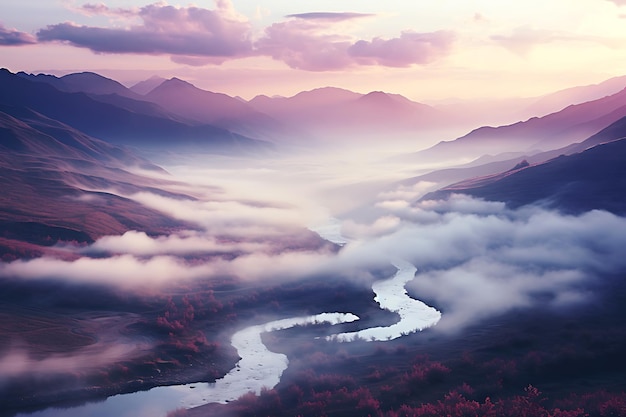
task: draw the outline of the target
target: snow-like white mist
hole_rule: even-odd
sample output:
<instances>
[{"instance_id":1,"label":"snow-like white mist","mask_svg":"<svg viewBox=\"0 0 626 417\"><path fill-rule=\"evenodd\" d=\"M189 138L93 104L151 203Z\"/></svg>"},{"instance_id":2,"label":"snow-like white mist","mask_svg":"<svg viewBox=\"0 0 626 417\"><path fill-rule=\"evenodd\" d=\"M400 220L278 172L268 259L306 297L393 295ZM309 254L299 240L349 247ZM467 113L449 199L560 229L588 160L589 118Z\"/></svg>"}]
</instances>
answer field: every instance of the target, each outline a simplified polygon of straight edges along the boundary
<instances>
[{"instance_id":1,"label":"snow-like white mist","mask_svg":"<svg viewBox=\"0 0 626 417\"><path fill-rule=\"evenodd\" d=\"M483 201L456 194L444 201L420 201L421 196L438 185L433 183L400 184L396 181L416 175L416 167L385 163L387 155L371 156L355 152L338 155L303 155L261 160L208 156L196 156L164 164L178 183L168 177L167 191L189 196L181 199L148 192L125 194L118 190L105 190L131 199L193 226L186 230L175 230L167 236L150 236L140 231L130 231L120 236L104 236L88 247L62 246L79 257L73 261L44 258L0 264L0 276L37 280L51 279L112 285L132 292L181 282L230 276L242 281L282 282L332 274L370 288L381 307L398 313L400 322L387 327L376 327L328 336L329 341L389 340L427 328L440 332L456 332L516 309L541 305L556 308L591 301L587 284L597 274L626 269L623 249L626 245L626 219L599 210L572 217L532 206L511 211L504 203ZM385 281L374 282L369 270L387 268L396 263L400 272ZM276 385L285 364L281 356L279 369L250 389ZM260 341L259 333L289 327L275 321L276 326L256 325L247 329ZM345 322L356 318L348 314ZM215 402L233 398L214 398Z\"/></svg>"},{"instance_id":2,"label":"snow-like white mist","mask_svg":"<svg viewBox=\"0 0 626 417\"><path fill-rule=\"evenodd\" d=\"M165 166L179 183L168 185L170 191L188 195L190 199L177 199L146 192L122 195L196 226L194 230L177 230L166 236L153 237L137 231L130 231L120 236L105 236L88 247L66 249L86 256L73 261L45 258L1 264L0 275L30 279L62 279L118 285L130 290L169 284L174 280L189 280L230 275L245 281L260 279L295 280L319 274L341 271L342 275L371 286L371 276L362 272L369 268L389 266L392 259L401 259L416 265L417 277L406 285L413 298L424 297L445 313L436 329L455 330L490 316L533 304L540 292L542 302L558 305L585 300L581 284L595 273L623 268L626 262L620 254L626 243L626 220L605 212L592 212L577 216L568 216L534 207L510 210L501 202L488 202L457 195L445 201L418 201L434 185L421 183L397 185L396 180L414 175L415 167L387 163L384 154L378 162L373 155L354 152L340 155L302 155L271 159L241 159L211 156L182 159ZM346 236L346 244L338 250L306 229L329 223L329 218L334 218L335 239ZM192 264L186 259L195 256Z\"/></svg>"}]
</instances>

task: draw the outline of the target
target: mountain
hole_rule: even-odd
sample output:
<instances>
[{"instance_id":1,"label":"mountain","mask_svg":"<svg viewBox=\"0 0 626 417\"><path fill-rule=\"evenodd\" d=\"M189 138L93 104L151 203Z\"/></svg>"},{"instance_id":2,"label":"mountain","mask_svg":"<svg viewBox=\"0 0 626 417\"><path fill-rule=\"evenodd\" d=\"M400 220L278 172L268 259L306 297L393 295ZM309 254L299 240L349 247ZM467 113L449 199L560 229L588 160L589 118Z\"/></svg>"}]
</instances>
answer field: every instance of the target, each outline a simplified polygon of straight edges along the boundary
<instances>
[{"instance_id":1,"label":"mountain","mask_svg":"<svg viewBox=\"0 0 626 417\"><path fill-rule=\"evenodd\" d=\"M137 83L130 87L130 90L140 95L145 95L163 83L167 79L157 76L153 76L146 80Z\"/></svg>"},{"instance_id":2,"label":"mountain","mask_svg":"<svg viewBox=\"0 0 626 417\"><path fill-rule=\"evenodd\" d=\"M177 78L172 78L161 83L144 96L144 99L157 104L171 113L196 122L214 125L241 134L270 140L288 134L288 129L278 121L256 110L252 106L245 102L221 93L216 93L200 89L192 84Z\"/></svg>"},{"instance_id":3,"label":"mountain","mask_svg":"<svg viewBox=\"0 0 626 417\"><path fill-rule=\"evenodd\" d=\"M561 110L570 105L582 103L599 99L611 95L615 94L626 88L626 76L614 77L597 84L582 86L578 86L562 90L540 97L527 107L523 112L530 115L546 115Z\"/></svg>"},{"instance_id":4,"label":"mountain","mask_svg":"<svg viewBox=\"0 0 626 417\"><path fill-rule=\"evenodd\" d=\"M254 153L271 149L271 145L265 142L249 138L209 124L189 123L169 117L161 110L152 112L150 108L151 104L116 95L94 96L81 92L71 93L59 90L48 83L36 82L24 77L13 74L3 68L0 72L0 90L4 91L0 98L0 104L17 107L27 107L39 113L73 127L89 135L115 144L130 145L153 149L192 146L209 151L222 152L247 152ZM134 111L130 108L141 108L144 112Z\"/></svg>"},{"instance_id":5,"label":"mountain","mask_svg":"<svg viewBox=\"0 0 626 417\"><path fill-rule=\"evenodd\" d=\"M585 103L569 106L558 112L539 118L535 117L528 120L505 126L495 127L481 127L453 141L443 141L430 148L412 155L414 161L450 160L457 158L472 159L487 154L493 155L504 152L528 152L535 153L559 148L582 140L597 132L626 115L626 88L616 94Z\"/></svg>"},{"instance_id":6,"label":"mountain","mask_svg":"<svg viewBox=\"0 0 626 417\"><path fill-rule=\"evenodd\" d=\"M281 119L286 118L302 117L304 113L322 113L326 107L337 107L345 103L359 99L363 95L348 90L331 87L325 87L299 93L291 97L270 97L263 95L256 96L248 103L257 110Z\"/></svg>"},{"instance_id":7,"label":"mountain","mask_svg":"<svg viewBox=\"0 0 626 417\"><path fill-rule=\"evenodd\" d=\"M331 139L357 137L361 139L368 137L380 140L396 135L411 135L416 132L441 127L448 118L442 113L427 105L411 101L400 95L376 91L365 94L361 94L338 88L326 87L300 93L291 97L276 97L258 96L248 102L256 109L286 123L290 123L311 132L319 138Z\"/></svg>"},{"instance_id":8,"label":"mountain","mask_svg":"<svg viewBox=\"0 0 626 417\"><path fill-rule=\"evenodd\" d=\"M234 118L240 115L247 116L256 113L254 109L242 102L225 94L211 92L200 89L196 87L192 84L177 78L172 78L161 83L149 93L145 95L145 99L158 104L162 107L180 115L205 123L214 123L219 120L230 119Z\"/></svg>"},{"instance_id":9,"label":"mountain","mask_svg":"<svg viewBox=\"0 0 626 417\"><path fill-rule=\"evenodd\" d=\"M527 120L533 117L540 117L560 111L569 106L595 100L618 93L626 87L626 76L612 78L596 84L572 87L536 97L513 97L497 99L466 99L452 98L430 102L433 107L453 117L454 121L461 126L466 126L466 130L475 128L479 126L497 126L508 125L523 120Z\"/></svg>"},{"instance_id":10,"label":"mountain","mask_svg":"<svg viewBox=\"0 0 626 417\"><path fill-rule=\"evenodd\" d=\"M144 100L141 96L135 93L118 82L91 72L86 72L73 74L69 74L59 78L53 75L41 74L36 75L20 72L15 74L31 81L46 83L61 91L75 93L85 93L94 100L120 107L132 112L152 116L183 121L180 117L166 111L162 108L155 104Z\"/></svg>"},{"instance_id":11,"label":"mountain","mask_svg":"<svg viewBox=\"0 0 626 417\"><path fill-rule=\"evenodd\" d=\"M626 134L626 118L623 118L582 142L575 143L564 147L544 152L527 153L519 152L502 153L495 156L486 155L465 164L449 168L435 170L428 173L400 181L396 185L411 186L420 182L429 182L433 184L431 189L446 187L455 183L476 178L489 177L508 171L513 167L524 161L532 165L540 164L562 155L569 155L583 151L599 144L605 143L624 138Z\"/></svg>"},{"instance_id":12,"label":"mountain","mask_svg":"<svg viewBox=\"0 0 626 417\"><path fill-rule=\"evenodd\" d=\"M36 75L20 72L16 74L32 81L43 82L47 83L62 91L71 93L80 92L98 95L103 95L116 94L123 97L127 97L135 99L139 99L139 95L128 89L120 83L116 81L92 72L85 72L69 74L61 77L41 74Z\"/></svg>"},{"instance_id":13,"label":"mountain","mask_svg":"<svg viewBox=\"0 0 626 417\"><path fill-rule=\"evenodd\" d=\"M431 183L430 190L442 189L443 194L454 189L462 190L493 182L499 179L527 166L541 164L561 156L571 155L586 151L594 146L626 138L626 116L583 141L550 151L524 154L515 152L502 154L495 157L484 156L464 165L432 171L425 174L400 181L394 186L413 186L418 183Z\"/></svg>"},{"instance_id":14,"label":"mountain","mask_svg":"<svg viewBox=\"0 0 626 417\"><path fill-rule=\"evenodd\" d=\"M191 198L160 190L168 183L128 172L129 167L162 171L162 169L124 149L90 137L64 124L25 108L0 106L0 235L0 255L9 260L13 256L33 256L56 251L51 246L60 241L90 242L104 235L119 234L129 230L142 230L152 234L165 233L173 228L184 227L182 223L133 201L111 193L106 190L130 194L141 191L156 192L178 198Z\"/></svg>"},{"instance_id":15,"label":"mountain","mask_svg":"<svg viewBox=\"0 0 626 417\"><path fill-rule=\"evenodd\" d=\"M494 175L463 181L422 197L424 200L444 198L452 193L461 193L489 200L504 201L510 207L515 208L530 204L538 204L568 213L578 213L596 209L606 210L619 215L626 214L626 173L626 165L624 161L626 157L626 131L622 131L622 139L594 146L581 152L570 155L562 155L541 164L519 166L509 171ZM626 126L626 118L618 122L622 127Z\"/></svg>"}]
</instances>

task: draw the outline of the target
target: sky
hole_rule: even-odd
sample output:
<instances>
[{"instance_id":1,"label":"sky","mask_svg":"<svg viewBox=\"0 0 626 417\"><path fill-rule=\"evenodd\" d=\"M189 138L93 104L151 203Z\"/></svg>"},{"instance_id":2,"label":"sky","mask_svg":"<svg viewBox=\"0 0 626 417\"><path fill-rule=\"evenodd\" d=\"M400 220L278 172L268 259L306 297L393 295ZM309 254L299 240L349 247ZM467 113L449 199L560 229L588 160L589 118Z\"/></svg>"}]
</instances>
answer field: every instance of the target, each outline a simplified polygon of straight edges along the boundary
<instances>
[{"instance_id":1,"label":"sky","mask_svg":"<svg viewBox=\"0 0 626 417\"><path fill-rule=\"evenodd\" d=\"M291 96L300 91L327 86L335 86L363 93L378 90L402 94L416 101L433 101L454 98L472 99L481 98L532 97L569 87L597 83L612 77L626 74L626 0L527 0L523 2L504 0L388 0L384 2L369 0L352 0L307 2L298 0L204 0L191 3L107 0L100 2L85 2L81 0L21 0L0 2L0 66L10 70L61 75L72 72L95 71L129 85L155 75L182 78L202 88L250 99L258 94Z\"/></svg>"}]
</instances>

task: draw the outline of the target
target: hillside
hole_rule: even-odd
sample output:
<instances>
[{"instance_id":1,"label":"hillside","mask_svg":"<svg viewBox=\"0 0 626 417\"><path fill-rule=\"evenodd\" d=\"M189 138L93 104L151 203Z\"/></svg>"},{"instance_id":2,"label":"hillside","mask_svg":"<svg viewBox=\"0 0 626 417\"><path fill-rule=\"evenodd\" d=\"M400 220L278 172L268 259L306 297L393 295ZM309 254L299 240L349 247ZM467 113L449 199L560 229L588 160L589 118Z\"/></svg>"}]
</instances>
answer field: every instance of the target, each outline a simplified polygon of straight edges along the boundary
<instances>
[{"instance_id":1,"label":"hillside","mask_svg":"<svg viewBox=\"0 0 626 417\"><path fill-rule=\"evenodd\" d=\"M29 256L40 255L50 246L60 241L90 242L104 235L120 234L128 230L142 230L152 233L165 233L173 228L182 227L181 223L131 200L112 194L109 190L125 193L144 191L155 191L158 186L166 184L130 172L126 170L139 168L162 172L160 168L126 150L92 138L70 127L24 108L8 108L1 106L0 113L0 221L2 231L0 235L0 256Z\"/></svg>"},{"instance_id":2,"label":"hillside","mask_svg":"<svg viewBox=\"0 0 626 417\"><path fill-rule=\"evenodd\" d=\"M254 153L271 149L271 145L265 142L249 138L209 124L187 123L164 116L162 112L150 112L147 103L115 95L104 96L110 99L101 101L83 92L70 93L62 91L47 83L38 82L13 74L7 70L0 70L0 88L4 92L0 99L0 104L17 107L26 107L46 116L64 123L90 135L114 144L129 145L152 149L163 149L193 145L200 149L217 152L245 152ZM138 112L128 106L144 108L145 112Z\"/></svg>"},{"instance_id":3,"label":"hillside","mask_svg":"<svg viewBox=\"0 0 626 417\"><path fill-rule=\"evenodd\" d=\"M619 215L626 215L626 199L623 192L626 188L626 165L623 161L626 157L626 140L622 139L596 146L576 154L560 156L547 162L529 166L495 175L467 180L426 195L423 200L443 198L452 193L461 193L488 200L501 201L514 208L530 204L536 204L557 209L566 213L579 213L595 209L607 210Z\"/></svg>"}]
</instances>

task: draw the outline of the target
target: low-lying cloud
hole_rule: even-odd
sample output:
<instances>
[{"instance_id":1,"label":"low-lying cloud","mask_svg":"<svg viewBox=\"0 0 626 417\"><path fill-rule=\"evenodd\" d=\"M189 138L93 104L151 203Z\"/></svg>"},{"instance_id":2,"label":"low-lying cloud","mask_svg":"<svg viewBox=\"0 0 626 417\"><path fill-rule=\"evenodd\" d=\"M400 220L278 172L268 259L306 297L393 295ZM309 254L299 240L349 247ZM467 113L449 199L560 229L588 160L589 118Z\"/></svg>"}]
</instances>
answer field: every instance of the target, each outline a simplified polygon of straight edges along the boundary
<instances>
[{"instance_id":1,"label":"low-lying cloud","mask_svg":"<svg viewBox=\"0 0 626 417\"><path fill-rule=\"evenodd\" d=\"M88 347L71 354L52 354L43 358L31 356L27 350L12 348L0 357L0 384L13 378L23 375L42 376L55 374L78 373L89 371L123 360L128 360L138 346L124 344L119 342L106 347L99 346L96 348Z\"/></svg>"},{"instance_id":2,"label":"low-lying cloud","mask_svg":"<svg viewBox=\"0 0 626 417\"><path fill-rule=\"evenodd\" d=\"M157 290L164 286L183 283L188 280L233 277L245 281L266 280L264 281L292 280L323 272L333 255L324 252L294 251L276 254L254 253L235 257L194 260L186 260L176 256L162 255L145 258L128 254L94 258L85 257L72 261L44 257L26 261L16 261L6 264L0 264L0 276L16 277L35 280L60 280L79 283L87 283L116 286L128 290Z\"/></svg>"},{"instance_id":3,"label":"low-lying cloud","mask_svg":"<svg viewBox=\"0 0 626 417\"><path fill-rule=\"evenodd\" d=\"M427 201L408 206L396 204L385 207L403 222L390 233L360 243L363 256L377 252L395 256L412 262L418 269L416 279L407 286L414 297L427 299L443 312L443 318L436 328L447 331L457 330L485 318L519 308L542 304L556 307L589 299L587 292L592 277L626 269L626 260L622 255L626 237L620 230L626 230L626 219L601 211L592 211L579 216L568 216L534 207L512 210L506 209L503 203L483 201L464 196L456 195L445 201Z\"/></svg>"},{"instance_id":4,"label":"low-lying cloud","mask_svg":"<svg viewBox=\"0 0 626 417\"><path fill-rule=\"evenodd\" d=\"M150 256L165 255L184 256L202 254L225 254L235 252L251 253L256 252L263 252L269 249L267 244L256 241L237 241L225 238L221 239L195 231L184 231L166 236L150 237L145 232L129 231L120 236L104 236L88 247L82 250L83 253L97 253L130 254L136 256Z\"/></svg>"},{"instance_id":5,"label":"low-lying cloud","mask_svg":"<svg viewBox=\"0 0 626 417\"><path fill-rule=\"evenodd\" d=\"M49 279L115 285L129 290L151 288L190 280L230 277L268 282L308 278L321 275L346 277L367 286L372 284L372 268L390 268L391 259L401 259L413 263L419 272L407 288L413 297L427 301L444 314L435 330L454 331L512 310L541 304L557 308L590 299L587 292L592 278L626 269L623 249L626 245L626 219L601 211L592 211L578 216L565 215L538 207L527 207L511 210L502 202L490 202L455 194L444 200L415 202L427 183L378 194L378 200L364 208L353 218L346 216L341 223L343 235L350 241L340 249L304 229L311 219L304 215L325 202L315 199L317 194L301 191L314 186L299 178L291 193L285 183L272 180L272 175L283 179L289 177L277 167L274 174L241 176L245 186L231 180L239 172L235 167L220 174L221 178L227 178L223 192L202 194L198 200L178 200L149 193L122 195L168 215L196 225L197 230L177 230L166 236L151 236L139 231L130 231L120 236L107 236L86 247L64 247L83 257L72 261L46 258L0 264L0 275L25 279Z\"/></svg>"}]
</instances>

